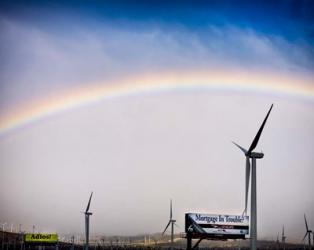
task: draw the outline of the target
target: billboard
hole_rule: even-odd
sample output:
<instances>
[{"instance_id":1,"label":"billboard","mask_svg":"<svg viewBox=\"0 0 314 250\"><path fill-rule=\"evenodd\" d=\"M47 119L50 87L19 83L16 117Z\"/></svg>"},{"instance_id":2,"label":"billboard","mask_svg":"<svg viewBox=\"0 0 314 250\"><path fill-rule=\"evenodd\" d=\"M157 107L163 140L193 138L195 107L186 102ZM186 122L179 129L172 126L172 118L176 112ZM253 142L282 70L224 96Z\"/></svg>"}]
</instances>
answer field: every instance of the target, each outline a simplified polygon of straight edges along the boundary
<instances>
[{"instance_id":1,"label":"billboard","mask_svg":"<svg viewBox=\"0 0 314 250\"><path fill-rule=\"evenodd\" d=\"M193 238L233 239L243 238L249 234L249 216L235 215L226 215L210 214L190 213L185 214L185 229L186 233L192 235Z\"/></svg>"},{"instance_id":2,"label":"billboard","mask_svg":"<svg viewBox=\"0 0 314 250\"><path fill-rule=\"evenodd\" d=\"M25 234L25 238L24 239L25 243L43 243L54 244L58 242L58 235L56 234L44 234L40 233L42 234Z\"/></svg>"}]
</instances>

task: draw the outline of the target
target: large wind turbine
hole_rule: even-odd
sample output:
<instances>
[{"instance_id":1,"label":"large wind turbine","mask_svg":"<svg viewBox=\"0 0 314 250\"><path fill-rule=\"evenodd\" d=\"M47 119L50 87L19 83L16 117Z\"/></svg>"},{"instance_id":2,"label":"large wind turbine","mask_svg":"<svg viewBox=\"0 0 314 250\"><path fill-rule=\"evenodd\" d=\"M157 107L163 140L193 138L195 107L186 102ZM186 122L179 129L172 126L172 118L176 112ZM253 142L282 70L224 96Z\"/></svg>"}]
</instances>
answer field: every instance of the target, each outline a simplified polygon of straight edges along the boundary
<instances>
[{"instance_id":1,"label":"large wind turbine","mask_svg":"<svg viewBox=\"0 0 314 250\"><path fill-rule=\"evenodd\" d=\"M171 250L173 249L174 237L174 227L176 220L175 221L172 217L172 200L170 200L170 217L169 221L162 234L163 236L169 226L171 223Z\"/></svg>"},{"instance_id":2,"label":"large wind turbine","mask_svg":"<svg viewBox=\"0 0 314 250\"><path fill-rule=\"evenodd\" d=\"M256 250L257 232L257 214L256 191L256 159L261 159L265 155L261 152L253 152L257 145L262 132L269 115L274 105L272 104L265 118L254 139L251 145L248 150L233 142L245 155L246 159L246 166L245 189L245 205L244 214L248 213L247 212L247 204L249 184L250 178L251 173L251 212L250 217L251 215L250 222L250 246L251 250ZM250 166L250 159L252 163L252 166Z\"/></svg>"},{"instance_id":3,"label":"large wind turbine","mask_svg":"<svg viewBox=\"0 0 314 250\"><path fill-rule=\"evenodd\" d=\"M304 236L303 241L305 240L306 236L308 236L309 248L311 250L311 234L313 234L312 230L309 230L305 214L304 213L304 217L306 229L306 234Z\"/></svg>"},{"instance_id":4,"label":"large wind turbine","mask_svg":"<svg viewBox=\"0 0 314 250\"><path fill-rule=\"evenodd\" d=\"M84 213L85 215L85 250L88 250L89 242L89 218L92 214L93 213L89 212L90 205L93 193L92 191L89 199L88 204Z\"/></svg>"}]
</instances>

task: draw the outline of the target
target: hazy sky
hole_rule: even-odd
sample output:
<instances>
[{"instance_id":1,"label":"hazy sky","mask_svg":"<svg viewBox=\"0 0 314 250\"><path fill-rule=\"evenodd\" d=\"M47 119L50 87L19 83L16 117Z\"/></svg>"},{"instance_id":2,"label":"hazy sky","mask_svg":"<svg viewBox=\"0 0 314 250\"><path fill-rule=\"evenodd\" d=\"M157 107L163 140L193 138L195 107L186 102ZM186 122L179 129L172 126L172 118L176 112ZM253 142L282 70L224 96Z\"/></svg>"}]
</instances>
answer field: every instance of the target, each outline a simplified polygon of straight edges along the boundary
<instances>
[{"instance_id":1,"label":"hazy sky","mask_svg":"<svg viewBox=\"0 0 314 250\"><path fill-rule=\"evenodd\" d=\"M173 198L174 214L180 226L177 232L184 230L184 212L196 211L212 213L241 214L244 207L244 155L231 143L232 139L248 149L272 102L274 107L256 150L265 152L265 158L257 161L258 233L259 238L275 239L284 223L288 241L300 242L305 232L303 214L306 213L310 227L314 230L314 153L314 39L314 4L310 1L219 1L175 1L101 2L70 1L66 4L56 1L3 1L0 7L0 222L22 224L24 230L31 230L33 224L42 231L56 231L60 233L82 233L84 229L83 211L86 207L90 192L95 191L91 206L91 234L123 234L152 233L162 231L168 221L169 213L169 199ZM110 98L104 93L101 98L76 102L71 106L67 100L78 99L76 92L89 97L92 89L100 90L117 89L126 81L128 88L137 88L139 82L133 79L141 79L141 83L148 88L144 91L125 91ZM206 72L217 73L216 77L206 77L206 87L201 87L198 76ZM169 75L177 87L167 87ZM189 83L189 88L180 85L186 78ZM224 79L237 84L230 86L223 83ZM60 103L48 113L49 105ZM161 91L157 78L164 87Z\"/></svg>"}]
</instances>

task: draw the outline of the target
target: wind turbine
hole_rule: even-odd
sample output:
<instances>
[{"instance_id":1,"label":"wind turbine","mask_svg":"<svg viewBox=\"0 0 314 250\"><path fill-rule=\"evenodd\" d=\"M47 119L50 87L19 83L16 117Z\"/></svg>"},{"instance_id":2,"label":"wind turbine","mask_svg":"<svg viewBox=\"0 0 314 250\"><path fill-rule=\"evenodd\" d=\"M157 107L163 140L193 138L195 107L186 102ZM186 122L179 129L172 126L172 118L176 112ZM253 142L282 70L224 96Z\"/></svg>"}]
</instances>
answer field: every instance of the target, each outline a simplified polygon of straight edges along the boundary
<instances>
[{"instance_id":1,"label":"wind turbine","mask_svg":"<svg viewBox=\"0 0 314 250\"><path fill-rule=\"evenodd\" d=\"M306 236L308 236L309 248L311 250L311 234L313 234L312 230L309 230L305 214L304 213L304 217L306 229L306 234L304 236L303 241L305 240Z\"/></svg>"},{"instance_id":2,"label":"wind turbine","mask_svg":"<svg viewBox=\"0 0 314 250\"><path fill-rule=\"evenodd\" d=\"M88 250L89 242L89 218L92 214L93 213L89 212L90 205L93 193L92 191L91 193L87 207L84 213L85 215L85 241L86 239L85 246L85 250Z\"/></svg>"},{"instance_id":3,"label":"wind turbine","mask_svg":"<svg viewBox=\"0 0 314 250\"><path fill-rule=\"evenodd\" d=\"M282 238L283 250L285 250L285 243L286 237L284 233L284 226L283 224L282 233Z\"/></svg>"},{"instance_id":4,"label":"wind turbine","mask_svg":"<svg viewBox=\"0 0 314 250\"><path fill-rule=\"evenodd\" d=\"M279 233L277 233L277 237L276 244L278 250L279 248Z\"/></svg>"},{"instance_id":5,"label":"wind turbine","mask_svg":"<svg viewBox=\"0 0 314 250\"><path fill-rule=\"evenodd\" d=\"M171 250L173 249L174 237L174 227L176 220L175 221L172 217L172 200L170 200L170 217L169 221L162 234L163 236L169 226L171 223Z\"/></svg>"},{"instance_id":6,"label":"wind turbine","mask_svg":"<svg viewBox=\"0 0 314 250\"><path fill-rule=\"evenodd\" d=\"M243 213L246 214L247 212L247 204L250 176L251 174L251 203L250 234L250 246L251 250L256 250L257 232L257 214L256 191L256 159L261 159L265 155L261 152L253 152L257 145L262 132L269 115L273 107L273 103L268 112L251 145L248 150L233 142L244 154L246 158L246 166L245 189L245 208ZM252 168L250 165L250 159L252 163Z\"/></svg>"}]
</instances>

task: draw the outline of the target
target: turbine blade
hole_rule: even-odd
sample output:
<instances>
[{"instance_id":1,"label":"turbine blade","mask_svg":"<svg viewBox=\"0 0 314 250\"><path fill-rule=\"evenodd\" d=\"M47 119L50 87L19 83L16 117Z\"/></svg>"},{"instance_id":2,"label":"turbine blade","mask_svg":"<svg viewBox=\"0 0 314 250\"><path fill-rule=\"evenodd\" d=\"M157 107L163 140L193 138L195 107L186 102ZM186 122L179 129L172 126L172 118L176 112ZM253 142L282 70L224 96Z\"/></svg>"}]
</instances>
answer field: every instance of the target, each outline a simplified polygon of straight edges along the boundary
<instances>
[{"instance_id":1,"label":"turbine blade","mask_svg":"<svg viewBox=\"0 0 314 250\"><path fill-rule=\"evenodd\" d=\"M174 223L174 224L177 228L181 228L180 227L178 224Z\"/></svg>"},{"instance_id":2,"label":"turbine blade","mask_svg":"<svg viewBox=\"0 0 314 250\"><path fill-rule=\"evenodd\" d=\"M170 199L170 221L172 218L172 199Z\"/></svg>"},{"instance_id":3,"label":"turbine blade","mask_svg":"<svg viewBox=\"0 0 314 250\"><path fill-rule=\"evenodd\" d=\"M307 231L305 235L304 236L304 237L302 241L304 241L308 233Z\"/></svg>"},{"instance_id":4,"label":"turbine blade","mask_svg":"<svg viewBox=\"0 0 314 250\"><path fill-rule=\"evenodd\" d=\"M169 226L171 222L171 221L170 219L162 234L163 236Z\"/></svg>"},{"instance_id":5,"label":"turbine blade","mask_svg":"<svg viewBox=\"0 0 314 250\"><path fill-rule=\"evenodd\" d=\"M249 157L246 157L246 166L245 183L245 214L247 214L247 210L248 196L249 187L250 175L250 161Z\"/></svg>"},{"instance_id":6,"label":"turbine blade","mask_svg":"<svg viewBox=\"0 0 314 250\"><path fill-rule=\"evenodd\" d=\"M271 111L273 107L273 104L272 104L262 124L253 141L248 151L250 153L254 150L257 145L262 132L266 122Z\"/></svg>"},{"instance_id":7,"label":"turbine blade","mask_svg":"<svg viewBox=\"0 0 314 250\"><path fill-rule=\"evenodd\" d=\"M92 191L91 193L87 207L85 213L87 213L89 211L91 200L93 193Z\"/></svg>"},{"instance_id":8,"label":"turbine blade","mask_svg":"<svg viewBox=\"0 0 314 250\"><path fill-rule=\"evenodd\" d=\"M232 141L233 144L236 145L245 155L247 152L247 150L236 143Z\"/></svg>"},{"instance_id":9,"label":"turbine blade","mask_svg":"<svg viewBox=\"0 0 314 250\"><path fill-rule=\"evenodd\" d=\"M306 228L306 230L309 231L307 222L305 213L304 215L305 222Z\"/></svg>"}]
</instances>

